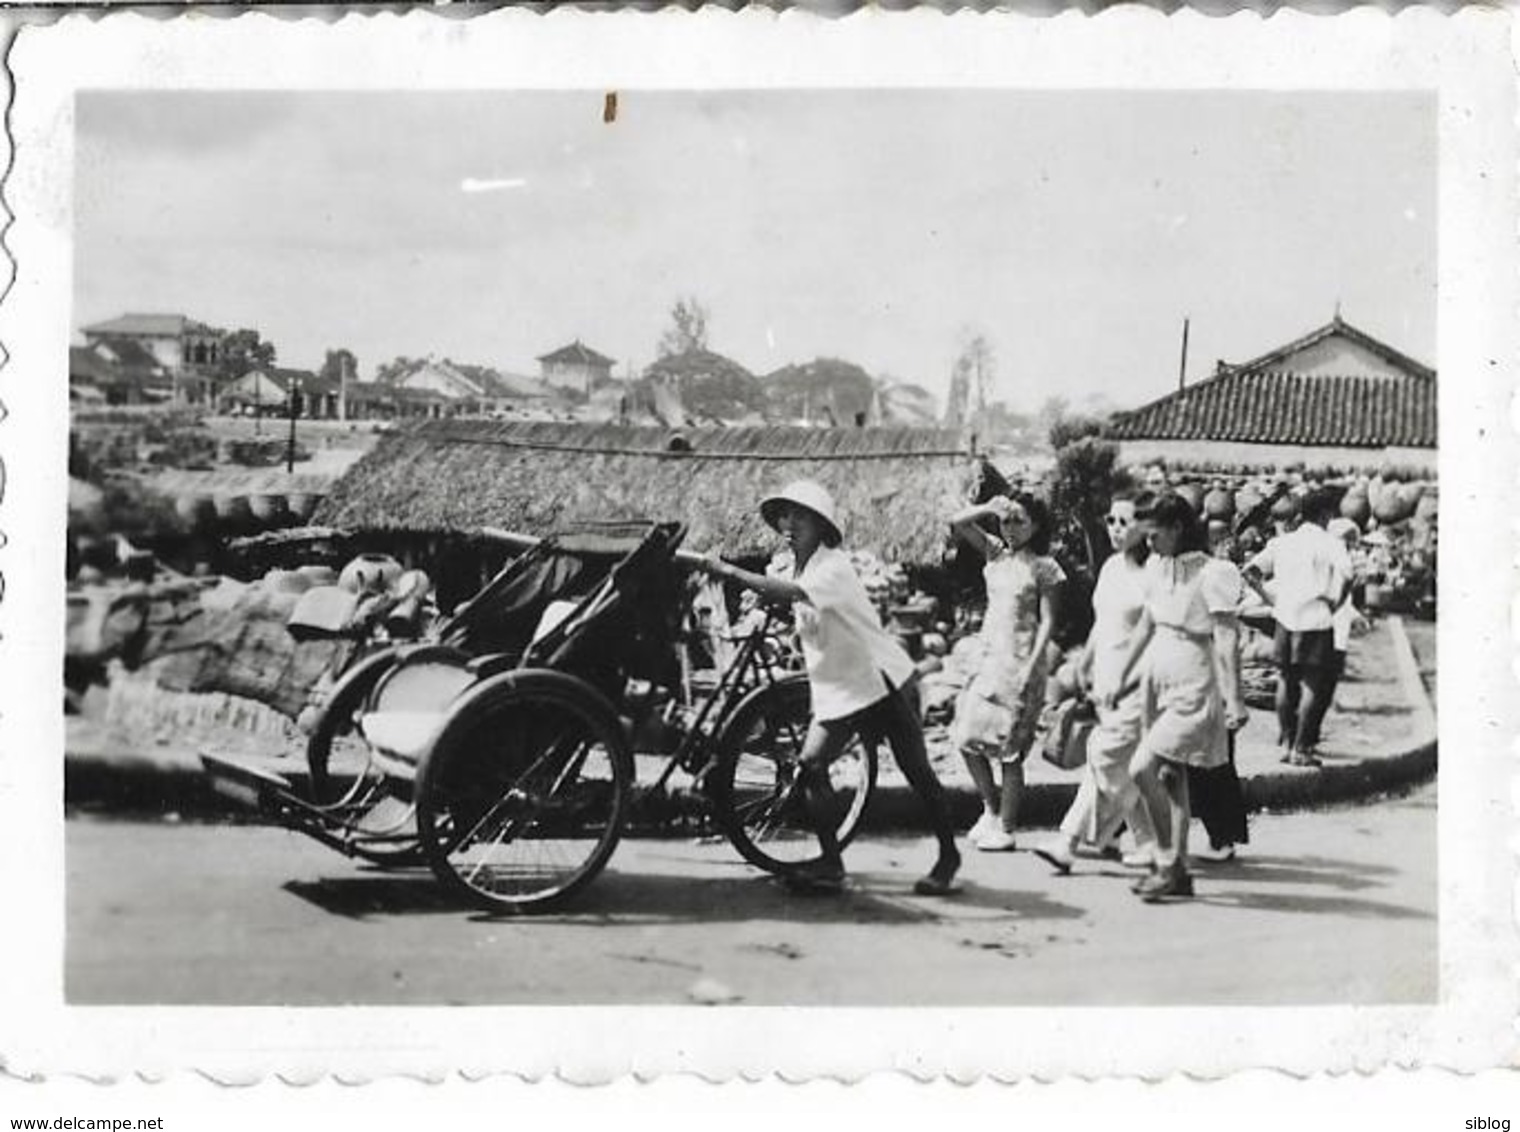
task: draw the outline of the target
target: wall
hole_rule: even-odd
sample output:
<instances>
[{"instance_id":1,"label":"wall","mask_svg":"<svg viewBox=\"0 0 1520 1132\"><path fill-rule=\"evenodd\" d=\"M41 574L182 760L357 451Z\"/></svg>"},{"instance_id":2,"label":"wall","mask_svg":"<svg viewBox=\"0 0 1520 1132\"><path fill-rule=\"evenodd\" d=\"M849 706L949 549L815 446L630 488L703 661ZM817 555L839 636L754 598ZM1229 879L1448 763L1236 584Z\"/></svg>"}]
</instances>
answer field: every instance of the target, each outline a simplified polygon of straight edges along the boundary
<instances>
[{"instance_id":1,"label":"wall","mask_svg":"<svg viewBox=\"0 0 1520 1132\"><path fill-rule=\"evenodd\" d=\"M141 345L148 349L161 364L172 370L179 370L184 362L182 343L179 338L153 337L134 339Z\"/></svg>"},{"instance_id":2,"label":"wall","mask_svg":"<svg viewBox=\"0 0 1520 1132\"><path fill-rule=\"evenodd\" d=\"M1340 337L1331 337L1321 342L1294 353L1270 366L1270 371L1310 375L1351 376L1390 379L1403 379L1409 376L1408 372L1397 367L1361 345Z\"/></svg>"},{"instance_id":3,"label":"wall","mask_svg":"<svg viewBox=\"0 0 1520 1132\"><path fill-rule=\"evenodd\" d=\"M1386 464L1424 469L1434 474L1439 466L1437 449L1400 447L1368 448L1293 445L1252 444L1243 442L1134 440L1120 442L1121 460L1128 464L1141 464L1157 459L1190 463L1244 464L1269 468L1299 463L1308 468L1324 466L1347 466L1374 471Z\"/></svg>"}]
</instances>

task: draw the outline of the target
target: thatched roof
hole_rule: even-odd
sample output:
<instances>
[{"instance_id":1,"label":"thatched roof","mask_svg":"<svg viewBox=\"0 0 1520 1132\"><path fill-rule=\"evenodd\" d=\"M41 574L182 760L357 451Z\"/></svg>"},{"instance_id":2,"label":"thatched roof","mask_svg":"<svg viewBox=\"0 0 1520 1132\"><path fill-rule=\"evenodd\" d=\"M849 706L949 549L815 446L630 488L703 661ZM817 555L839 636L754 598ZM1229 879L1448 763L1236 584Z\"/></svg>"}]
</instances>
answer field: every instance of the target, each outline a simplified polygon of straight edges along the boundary
<instances>
[{"instance_id":1,"label":"thatched roof","mask_svg":"<svg viewBox=\"0 0 1520 1132\"><path fill-rule=\"evenodd\" d=\"M848 544L905 562L937 562L945 542L947 510L974 493L985 473L980 462L965 452L954 433L920 429L695 428L680 432L676 452L668 429L607 424L446 420L421 422L386 436L335 485L313 521L352 530L465 531L490 525L540 534L589 519L677 519L689 524L688 547L737 555L767 553L777 538L758 518L757 502L790 480L807 477L821 481L835 495Z\"/></svg>"}]
</instances>

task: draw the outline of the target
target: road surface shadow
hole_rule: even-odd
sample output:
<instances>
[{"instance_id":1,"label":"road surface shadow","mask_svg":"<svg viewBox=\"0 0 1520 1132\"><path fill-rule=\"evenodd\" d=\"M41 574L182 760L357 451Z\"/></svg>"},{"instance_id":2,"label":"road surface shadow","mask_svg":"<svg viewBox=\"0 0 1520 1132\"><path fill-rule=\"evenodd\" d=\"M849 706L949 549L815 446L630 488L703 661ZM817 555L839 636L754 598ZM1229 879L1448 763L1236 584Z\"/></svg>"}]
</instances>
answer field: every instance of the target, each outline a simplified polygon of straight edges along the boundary
<instances>
[{"instance_id":1,"label":"road surface shadow","mask_svg":"<svg viewBox=\"0 0 1520 1132\"><path fill-rule=\"evenodd\" d=\"M1343 891L1356 891L1381 885L1383 879L1397 873L1392 867L1362 862L1335 859L1314 855L1294 857L1254 854L1225 862L1195 862L1194 869L1202 877L1226 880L1327 886Z\"/></svg>"},{"instance_id":2,"label":"road surface shadow","mask_svg":"<svg viewBox=\"0 0 1520 1132\"><path fill-rule=\"evenodd\" d=\"M381 917L464 913L478 923L529 919L555 923L743 923L764 919L801 923L842 923L890 926L934 923L965 907L991 911L1021 920L1079 918L1085 914L1081 908L1055 901L1040 891L998 889L967 882L955 897L917 898L900 877L878 878L868 874L855 876L841 893L800 893L769 876L694 877L669 874L635 874L609 870L560 907L532 913L487 913L445 889L428 873L376 874L286 882L282 889L329 913L360 921Z\"/></svg>"},{"instance_id":3,"label":"road surface shadow","mask_svg":"<svg viewBox=\"0 0 1520 1132\"><path fill-rule=\"evenodd\" d=\"M353 919L364 920L379 915L400 915L426 913L457 913L471 910L473 906L446 889L428 872L415 873L375 874L351 877L323 878L313 881L290 881L281 886L283 890L301 898L327 912Z\"/></svg>"},{"instance_id":4,"label":"road surface shadow","mask_svg":"<svg viewBox=\"0 0 1520 1132\"><path fill-rule=\"evenodd\" d=\"M1249 891L1213 891L1206 885L1201 885L1192 903L1243 910L1321 914L1396 920L1421 919L1435 919L1432 913L1380 901L1341 896L1322 896L1307 894L1264 893Z\"/></svg>"}]
</instances>

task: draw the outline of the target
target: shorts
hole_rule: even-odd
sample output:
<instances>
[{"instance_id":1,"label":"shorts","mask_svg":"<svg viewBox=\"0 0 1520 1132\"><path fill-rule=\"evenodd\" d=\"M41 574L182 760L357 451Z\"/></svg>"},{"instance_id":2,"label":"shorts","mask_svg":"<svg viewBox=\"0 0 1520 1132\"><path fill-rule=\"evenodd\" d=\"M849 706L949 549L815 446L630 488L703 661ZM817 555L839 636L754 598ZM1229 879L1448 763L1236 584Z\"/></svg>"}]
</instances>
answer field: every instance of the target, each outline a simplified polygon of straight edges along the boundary
<instances>
[{"instance_id":1,"label":"shorts","mask_svg":"<svg viewBox=\"0 0 1520 1132\"><path fill-rule=\"evenodd\" d=\"M1285 674L1302 669L1312 669L1328 672L1335 668L1334 632L1331 628L1299 632L1289 630L1279 624L1274 635L1274 659L1280 671Z\"/></svg>"}]
</instances>

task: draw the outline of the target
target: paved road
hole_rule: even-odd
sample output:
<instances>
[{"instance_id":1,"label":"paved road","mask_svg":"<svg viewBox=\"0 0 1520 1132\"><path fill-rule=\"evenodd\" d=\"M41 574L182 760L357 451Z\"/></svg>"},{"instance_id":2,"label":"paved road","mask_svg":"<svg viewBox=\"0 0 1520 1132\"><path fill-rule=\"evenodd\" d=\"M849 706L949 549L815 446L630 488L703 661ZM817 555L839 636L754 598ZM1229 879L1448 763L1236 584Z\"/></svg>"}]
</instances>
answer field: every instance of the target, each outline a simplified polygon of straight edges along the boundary
<instances>
[{"instance_id":1,"label":"paved road","mask_svg":"<svg viewBox=\"0 0 1520 1132\"><path fill-rule=\"evenodd\" d=\"M673 840L628 842L571 913L531 919L492 919L448 903L426 871L398 876L369 871L291 833L257 828L71 820L67 829L68 904L67 995L75 1003L673 1003L733 996L746 1004L1236 1004L1431 1001L1437 992L1436 792L1433 783L1403 797L1335 810L1254 818L1253 843L1238 863L1199 867L1199 898L1188 904L1146 907L1129 894L1119 866L1084 861L1072 877L1057 878L1029 852L969 859L963 896L940 900L915 899L908 890L930 850L923 840L872 840L852 848L853 888L838 898L793 896L740 863L726 845Z\"/></svg>"}]
</instances>

